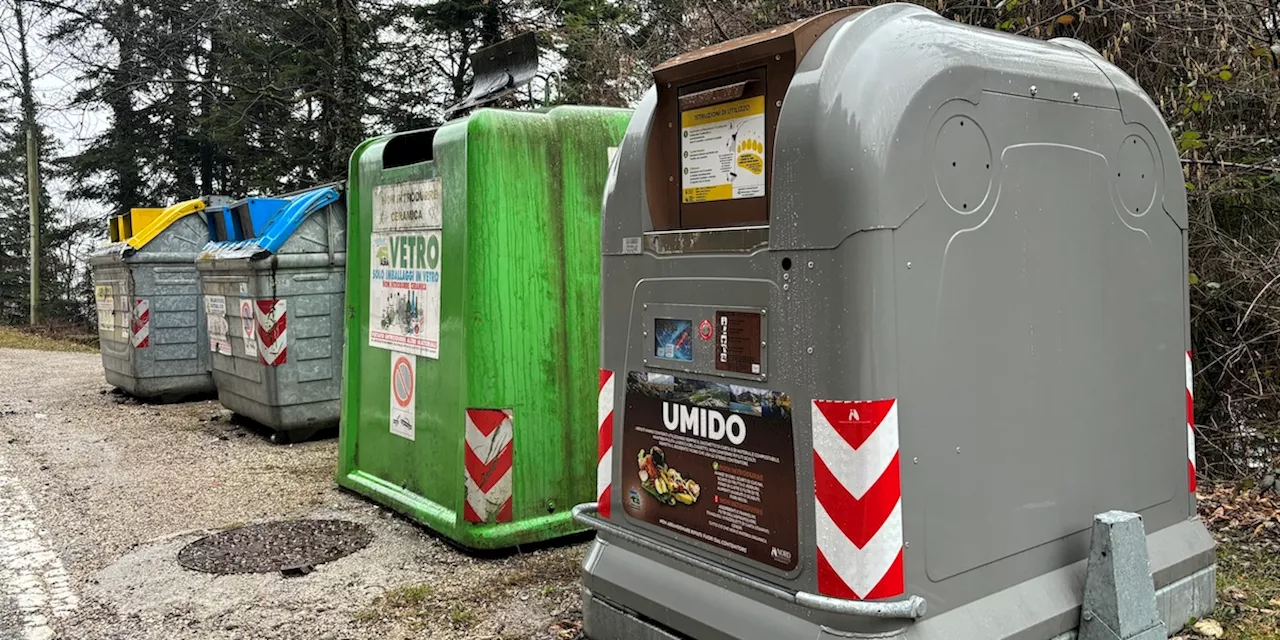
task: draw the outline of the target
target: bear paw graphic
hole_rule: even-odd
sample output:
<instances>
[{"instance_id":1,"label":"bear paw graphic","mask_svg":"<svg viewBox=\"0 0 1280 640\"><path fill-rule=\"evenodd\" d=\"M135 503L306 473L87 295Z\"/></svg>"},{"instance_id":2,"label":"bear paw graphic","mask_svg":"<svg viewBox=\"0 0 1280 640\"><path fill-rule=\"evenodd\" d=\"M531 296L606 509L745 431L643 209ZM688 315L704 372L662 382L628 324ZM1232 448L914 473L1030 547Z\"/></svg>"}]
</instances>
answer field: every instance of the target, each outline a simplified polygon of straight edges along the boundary
<instances>
[{"instance_id":1,"label":"bear paw graphic","mask_svg":"<svg viewBox=\"0 0 1280 640\"><path fill-rule=\"evenodd\" d=\"M764 147L762 142L751 138L747 138L738 145L736 162L737 166L756 175L760 175L764 169L764 163L763 159Z\"/></svg>"}]
</instances>

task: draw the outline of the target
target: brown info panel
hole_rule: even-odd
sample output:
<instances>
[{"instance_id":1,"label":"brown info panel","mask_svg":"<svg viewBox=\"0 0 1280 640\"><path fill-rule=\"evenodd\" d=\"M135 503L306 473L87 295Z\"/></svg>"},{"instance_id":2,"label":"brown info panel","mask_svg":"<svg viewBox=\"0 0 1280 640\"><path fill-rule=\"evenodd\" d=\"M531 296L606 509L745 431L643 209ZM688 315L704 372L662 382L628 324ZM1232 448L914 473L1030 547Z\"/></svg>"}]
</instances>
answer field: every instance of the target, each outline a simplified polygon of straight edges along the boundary
<instances>
[{"instance_id":1,"label":"brown info panel","mask_svg":"<svg viewBox=\"0 0 1280 640\"><path fill-rule=\"evenodd\" d=\"M829 12L767 31L727 41L675 57L657 66L652 72L657 89L657 102L646 162L646 191L653 229L657 231L768 224L771 187L773 139L782 101L799 61L818 38L835 23L863 8L851 7ZM681 131L683 112L751 98L764 97L764 192L762 196L685 203L683 196Z\"/></svg>"}]
</instances>

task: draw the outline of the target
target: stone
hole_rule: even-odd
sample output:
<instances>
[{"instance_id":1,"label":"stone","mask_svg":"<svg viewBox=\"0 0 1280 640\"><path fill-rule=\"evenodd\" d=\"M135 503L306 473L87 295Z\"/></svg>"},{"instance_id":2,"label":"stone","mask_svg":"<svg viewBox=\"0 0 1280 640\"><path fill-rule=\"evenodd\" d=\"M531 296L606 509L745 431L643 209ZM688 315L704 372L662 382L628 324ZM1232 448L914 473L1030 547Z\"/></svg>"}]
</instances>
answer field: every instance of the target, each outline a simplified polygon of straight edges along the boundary
<instances>
[{"instance_id":1,"label":"stone","mask_svg":"<svg viewBox=\"0 0 1280 640\"><path fill-rule=\"evenodd\" d=\"M1159 615L1150 567L1145 533L1141 516L1135 513L1112 511L1095 515L1091 536L1081 620L1078 640L1163 640L1167 637L1164 624Z\"/></svg>"},{"instance_id":2,"label":"stone","mask_svg":"<svg viewBox=\"0 0 1280 640\"><path fill-rule=\"evenodd\" d=\"M1222 638L1224 634L1224 630L1220 623L1212 619L1205 618L1197 621L1193 626L1193 630L1203 636L1210 638Z\"/></svg>"}]
</instances>

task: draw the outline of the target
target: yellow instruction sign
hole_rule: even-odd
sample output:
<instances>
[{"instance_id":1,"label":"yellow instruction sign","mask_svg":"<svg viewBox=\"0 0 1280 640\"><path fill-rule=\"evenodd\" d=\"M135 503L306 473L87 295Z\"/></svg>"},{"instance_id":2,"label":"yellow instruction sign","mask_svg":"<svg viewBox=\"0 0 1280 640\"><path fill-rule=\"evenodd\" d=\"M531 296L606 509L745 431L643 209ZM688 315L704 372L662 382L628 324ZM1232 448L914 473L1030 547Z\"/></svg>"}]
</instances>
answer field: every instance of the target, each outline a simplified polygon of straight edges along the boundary
<instances>
[{"instance_id":1,"label":"yellow instruction sign","mask_svg":"<svg viewBox=\"0 0 1280 640\"><path fill-rule=\"evenodd\" d=\"M766 167L764 97L759 96L681 112L682 203L692 203L760 197L766 196L765 179Z\"/></svg>"}]
</instances>

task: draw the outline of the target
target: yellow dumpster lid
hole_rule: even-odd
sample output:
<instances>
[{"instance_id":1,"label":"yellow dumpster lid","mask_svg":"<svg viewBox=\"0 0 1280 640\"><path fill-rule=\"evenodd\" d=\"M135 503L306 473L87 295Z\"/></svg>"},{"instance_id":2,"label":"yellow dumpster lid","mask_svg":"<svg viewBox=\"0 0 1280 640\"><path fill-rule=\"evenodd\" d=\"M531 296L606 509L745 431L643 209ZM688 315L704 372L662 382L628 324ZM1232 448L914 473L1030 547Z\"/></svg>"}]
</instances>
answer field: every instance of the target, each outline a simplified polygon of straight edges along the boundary
<instances>
[{"instance_id":1,"label":"yellow dumpster lid","mask_svg":"<svg viewBox=\"0 0 1280 640\"><path fill-rule=\"evenodd\" d=\"M206 206L203 200L197 199L178 203L163 209L135 209L131 210L134 233L132 237L127 239L127 243L135 250L140 249L166 229L176 221L186 216L203 210ZM139 218L138 212L143 212L143 217ZM159 214L150 214L146 212L157 212Z\"/></svg>"},{"instance_id":2,"label":"yellow dumpster lid","mask_svg":"<svg viewBox=\"0 0 1280 640\"><path fill-rule=\"evenodd\" d=\"M161 207L159 208L130 208L131 227L135 230L143 230L166 211L166 208Z\"/></svg>"}]
</instances>

